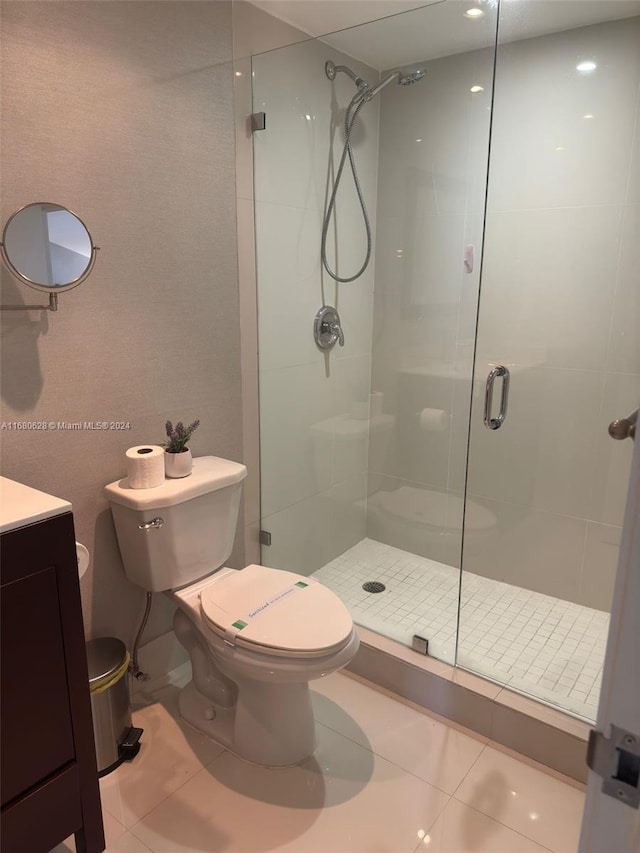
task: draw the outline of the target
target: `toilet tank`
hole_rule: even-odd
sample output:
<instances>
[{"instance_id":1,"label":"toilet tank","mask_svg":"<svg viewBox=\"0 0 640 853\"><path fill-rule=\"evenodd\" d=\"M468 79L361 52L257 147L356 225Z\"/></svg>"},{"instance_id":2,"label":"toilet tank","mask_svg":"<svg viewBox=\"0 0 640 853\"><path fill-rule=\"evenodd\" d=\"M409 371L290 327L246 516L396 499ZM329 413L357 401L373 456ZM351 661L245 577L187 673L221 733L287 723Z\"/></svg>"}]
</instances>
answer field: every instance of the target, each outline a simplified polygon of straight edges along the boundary
<instances>
[{"instance_id":1,"label":"toilet tank","mask_svg":"<svg viewBox=\"0 0 640 853\"><path fill-rule=\"evenodd\" d=\"M147 489L132 489L126 477L105 487L105 494L110 503L118 541L127 577L135 584L149 591L162 591L187 585L211 573L223 565L232 551L243 480L248 472L244 465L213 456L194 458L192 474L184 478L166 479L162 485Z\"/></svg>"}]
</instances>

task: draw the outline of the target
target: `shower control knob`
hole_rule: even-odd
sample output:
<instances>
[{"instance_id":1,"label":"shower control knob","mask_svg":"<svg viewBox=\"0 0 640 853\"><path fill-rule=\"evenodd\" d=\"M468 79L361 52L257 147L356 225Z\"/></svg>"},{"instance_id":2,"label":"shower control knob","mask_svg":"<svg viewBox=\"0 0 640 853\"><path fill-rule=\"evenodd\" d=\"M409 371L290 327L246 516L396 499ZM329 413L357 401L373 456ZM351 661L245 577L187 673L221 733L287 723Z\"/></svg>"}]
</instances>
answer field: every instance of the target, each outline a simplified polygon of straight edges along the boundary
<instances>
[{"instance_id":1,"label":"shower control knob","mask_svg":"<svg viewBox=\"0 0 640 853\"><path fill-rule=\"evenodd\" d=\"M330 326L331 333L337 336L339 345L344 347L344 335L341 327L339 323L332 323Z\"/></svg>"},{"instance_id":2,"label":"shower control knob","mask_svg":"<svg viewBox=\"0 0 640 853\"><path fill-rule=\"evenodd\" d=\"M316 314L314 320L314 337L317 345L322 351L331 350L337 343L341 346L344 346L344 336L339 315L336 309L330 306L323 306Z\"/></svg>"}]
</instances>

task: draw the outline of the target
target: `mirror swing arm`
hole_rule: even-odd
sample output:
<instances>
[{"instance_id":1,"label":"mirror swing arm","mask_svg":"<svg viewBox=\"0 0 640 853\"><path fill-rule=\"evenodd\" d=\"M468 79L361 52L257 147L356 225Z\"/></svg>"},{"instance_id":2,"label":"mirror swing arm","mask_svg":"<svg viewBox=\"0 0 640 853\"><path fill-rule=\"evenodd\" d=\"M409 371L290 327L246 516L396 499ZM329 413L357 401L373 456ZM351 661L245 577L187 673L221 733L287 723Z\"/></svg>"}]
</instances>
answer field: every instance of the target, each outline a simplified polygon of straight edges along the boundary
<instances>
[{"instance_id":1,"label":"mirror swing arm","mask_svg":"<svg viewBox=\"0 0 640 853\"><path fill-rule=\"evenodd\" d=\"M24 305L0 305L0 311L40 310L50 311L54 312L58 310L58 294L49 294L49 304L47 305L42 304Z\"/></svg>"},{"instance_id":2,"label":"mirror swing arm","mask_svg":"<svg viewBox=\"0 0 640 853\"><path fill-rule=\"evenodd\" d=\"M58 294L75 287L86 279L94 267L99 247L94 244L90 234L83 221L74 213L61 205L39 202L23 206L11 216L5 225L0 243L0 255L6 267L17 280L49 295L49 304L22 304L0 305L0 311L15 311L34 310L54 312L58 310ZM52 239L51 230L56 230L56 223L50 224L47 214L57 215L57 232ZM54 258L54 248L67 254L67 261ZM62 279L58 282L52 282L53 277ZM82 267L77 265L85 260L86 264ZM81 252L76 248L81 244ZM72 259L69 268L69 255Z\"/></svg>"}]
</instances>

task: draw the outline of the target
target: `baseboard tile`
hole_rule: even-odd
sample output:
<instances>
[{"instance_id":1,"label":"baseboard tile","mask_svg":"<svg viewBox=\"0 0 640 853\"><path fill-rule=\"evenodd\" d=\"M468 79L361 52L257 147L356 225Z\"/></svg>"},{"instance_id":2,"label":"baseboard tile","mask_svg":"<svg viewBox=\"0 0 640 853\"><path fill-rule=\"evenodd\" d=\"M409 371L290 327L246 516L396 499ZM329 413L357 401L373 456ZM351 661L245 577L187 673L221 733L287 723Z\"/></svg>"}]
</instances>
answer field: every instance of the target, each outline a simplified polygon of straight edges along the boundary
<instances>
[{"instance_id":1,"label":"baseboard tile","mask_svg":"<svg viewBox=\"0 0 640 853\"><path fill-rule=\"evenodd\" d=\"M434 713L582 783L587 779L586 748L589 728L588 724L522 695L501 687L477 675L415 653L400 644L359 627L361 642L360 649L348 668L350 672Z\"/></svg>"}]
</instances>

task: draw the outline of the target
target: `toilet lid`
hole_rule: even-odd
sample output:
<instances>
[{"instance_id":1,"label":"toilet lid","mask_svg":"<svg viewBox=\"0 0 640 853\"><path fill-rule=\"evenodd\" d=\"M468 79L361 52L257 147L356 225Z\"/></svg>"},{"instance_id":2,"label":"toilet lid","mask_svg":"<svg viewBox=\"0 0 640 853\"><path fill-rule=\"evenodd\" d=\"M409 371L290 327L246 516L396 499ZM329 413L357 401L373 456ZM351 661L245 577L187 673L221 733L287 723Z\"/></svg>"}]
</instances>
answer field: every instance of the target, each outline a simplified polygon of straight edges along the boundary
<instances>
[{"instance_id":1,"label":"toilet lid","mask_svg":"<svg viewBox=\"0 0 640 853\"><path fill-rule=\"evenodd\" d=\"M202 614L210 628L236 645L259 647L267 653L289 653L309 656L326 654L343 645L353 631L353 621L348 609L335 594L312 578L281 570L255 565L250 565L239 571L234 571L202 591L200 600Z\"/></svg>"}]
</instances>

